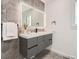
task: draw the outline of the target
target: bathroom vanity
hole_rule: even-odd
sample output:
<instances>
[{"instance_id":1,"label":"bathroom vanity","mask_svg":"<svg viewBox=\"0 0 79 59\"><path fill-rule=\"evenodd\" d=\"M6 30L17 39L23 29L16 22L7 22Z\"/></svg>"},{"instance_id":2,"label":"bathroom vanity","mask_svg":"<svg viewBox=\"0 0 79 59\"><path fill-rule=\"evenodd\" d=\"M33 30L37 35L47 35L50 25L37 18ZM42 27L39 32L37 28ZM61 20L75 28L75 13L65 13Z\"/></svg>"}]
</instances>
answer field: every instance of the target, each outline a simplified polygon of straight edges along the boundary
<instances>
[{"instance_id":1,"label":"bathroom vanity","mask_svg":"<svg viewBox=\"0 0 79 59\"><path fill-rule=\"evenodd\" d=\"M42 51L47 47L52 44L52 33L54 32L49 32L45 31L46 25L46 16L45 11L43 11L39 9L33 7L25 3L22 3L21 6L21 18L20 22L22 23L18 24L22 26L19 26L24 28L24 30L27 30L27 34L26 32L22 32L24 33L19 35L19 39L20 43L19 41L20 45L19 43L20 48L20 52L22 56L26 59L33 59L36 55ZM37 29L38 29L38 31L36 30L34 33L33 29L34 30ZM30 32L33 32L33 33L28 33L28 29Z\"/></svg>"},{"instance_id":2,"label":"bathroom vanity","mask_svg":"<svg viewBox=\"0 0 79 59\"><path fill-rule=\"evenodd\" d=\"M33 36L30 36L28 37L27 35L24 36L22 33L19 38L20 39L20 52L24 58L26 58L26 59L33 59L37 54L44 50L45 48L52 44L52 33L47 33L47 34L40 33L39 35L37 32L36 34L33 34ZM32 34L28 34L28 35L32 35ZM36 35L36 36L35 36Z\"/></svg>"}]
</instances>

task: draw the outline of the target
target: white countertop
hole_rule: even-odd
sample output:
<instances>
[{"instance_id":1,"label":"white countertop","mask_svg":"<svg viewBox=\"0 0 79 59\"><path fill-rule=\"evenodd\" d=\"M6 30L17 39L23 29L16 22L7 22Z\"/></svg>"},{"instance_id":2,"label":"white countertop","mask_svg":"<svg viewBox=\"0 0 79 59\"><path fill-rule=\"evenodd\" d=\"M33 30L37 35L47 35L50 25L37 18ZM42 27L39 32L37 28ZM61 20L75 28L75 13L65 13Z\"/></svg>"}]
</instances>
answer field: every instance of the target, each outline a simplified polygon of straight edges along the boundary
<instances>
[{"instance_id":1,"label":"white countertop","mask_svg":"<svg viewBox=\"0 0 79 59\"><path fill-rule=\"evenodd\" d=\"M53 32L49 32L43 31L45 32L41 32L33 33L24 33L19 35L19 36L27 39L40 36L48 34L53 34Z\"/></svg>"}]
</instances>

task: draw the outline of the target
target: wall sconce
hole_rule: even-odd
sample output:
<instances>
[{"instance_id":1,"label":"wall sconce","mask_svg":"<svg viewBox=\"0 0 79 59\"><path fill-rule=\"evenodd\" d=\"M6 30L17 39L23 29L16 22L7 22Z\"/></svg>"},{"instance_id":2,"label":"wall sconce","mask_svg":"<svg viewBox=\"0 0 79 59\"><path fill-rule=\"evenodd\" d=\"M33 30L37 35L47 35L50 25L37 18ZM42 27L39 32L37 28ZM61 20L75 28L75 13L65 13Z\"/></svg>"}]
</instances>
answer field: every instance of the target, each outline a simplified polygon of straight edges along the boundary
<instances>
[{"instance_id":1,"label":"wall sconce","mask_svg":"<svg viewBox=\"0 0 79 59\"><path fill-rule=\"evenodd\" d=\"M51 24L55 24L56 26L56 21L52 21Z\"/></svg>"}]
</instances>

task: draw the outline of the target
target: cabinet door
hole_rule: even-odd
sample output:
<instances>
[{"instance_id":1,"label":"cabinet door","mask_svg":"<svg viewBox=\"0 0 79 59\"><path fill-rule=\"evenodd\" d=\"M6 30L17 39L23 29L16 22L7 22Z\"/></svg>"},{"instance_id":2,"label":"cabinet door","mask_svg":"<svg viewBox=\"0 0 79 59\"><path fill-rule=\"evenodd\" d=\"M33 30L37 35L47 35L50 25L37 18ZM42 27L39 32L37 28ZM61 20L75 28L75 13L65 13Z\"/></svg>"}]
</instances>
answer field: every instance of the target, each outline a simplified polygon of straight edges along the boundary
<instances>
[{"instance_id":1,"label":"cabinet door","mask_svg":"<svg viewBox=\"0 0 79 59\"><path fill-rule=\"evenodd\" d=\"M52 34L49 34L45 35L38 37L38 51L40 52L50 45L52 42Z\"/></svg>"},{"instance_id":2,"label":"cabinet door","mask_svg":"<svg viewBox=\"0 0 79 59\"><path fill-rule=\"evenodd\" d=\"M44 48L48 47L50 44L49 39L45 38L44 39Z\"/></svg>"},{"instance_id":3,"label":"cabinet door","mask_svg":"<svg viewBox=\"0 0 79 59\"><path fill-rule=\"evenodd\" d=\"M42 51L44 48L44 44L45 46L44 41L44 40L43 36L39 36L41 37L38 37L38 53Z\"/></svg>"},{"instance_id":4,"label":"cabinet door","mask_svg":"<svg viewBox=\"0 0 79 59\"><path fill-rule=\"evenodd\" d=\"M45 35L43 36L44 40L44 43L45 47L44 45L45 48L49 46L51 43L52 45L52 34L47 34L49 35Z\"/></svg>"}]
</instances>

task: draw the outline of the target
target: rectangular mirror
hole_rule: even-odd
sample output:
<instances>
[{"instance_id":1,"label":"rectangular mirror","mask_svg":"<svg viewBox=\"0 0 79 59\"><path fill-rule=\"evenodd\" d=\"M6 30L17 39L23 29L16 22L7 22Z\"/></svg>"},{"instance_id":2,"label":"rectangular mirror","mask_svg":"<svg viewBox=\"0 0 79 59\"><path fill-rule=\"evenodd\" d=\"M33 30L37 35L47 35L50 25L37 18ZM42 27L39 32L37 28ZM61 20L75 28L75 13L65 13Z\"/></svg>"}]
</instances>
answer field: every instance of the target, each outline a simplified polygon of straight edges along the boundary
<instances>
[{"instance_id":1,"label":"rectangular mirror","mask_svg":"<svg viewBox=\"0 0 79 59\"><path fill-rule=\"evenodd\" d=\"M22 25L30 26L37 27L45 27L45 13L42 11L32 7L26 4L22 3Z\"/></svg>"}]
</instances>

